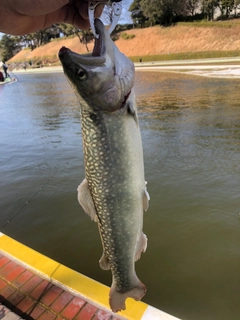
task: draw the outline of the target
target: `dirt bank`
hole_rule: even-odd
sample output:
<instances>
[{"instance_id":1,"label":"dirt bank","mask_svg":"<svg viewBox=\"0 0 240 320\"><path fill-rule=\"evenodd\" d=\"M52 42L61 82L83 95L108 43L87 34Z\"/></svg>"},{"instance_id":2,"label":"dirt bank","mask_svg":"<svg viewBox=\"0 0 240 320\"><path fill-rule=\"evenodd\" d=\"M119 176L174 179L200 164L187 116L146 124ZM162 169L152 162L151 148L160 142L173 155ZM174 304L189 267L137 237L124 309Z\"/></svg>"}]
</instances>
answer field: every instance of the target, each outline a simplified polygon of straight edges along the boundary
<instances>
[{"instance_id":1,"label":"dirt bank","mask_svg":"<svg viewBox=\"0 0 240 320\"><path fill-rule=\"evenodd\" d=\"M165 28L163 27L157 26L144 29L134 29L124 32L135 37L131 39L124 39L120 36L116 43L120 50L128 56L141 56L190 52L217 51L229 51L240 50L240 25L237 20L236 23L223 27L221 23L215 22L214 28L212 25L208 27L204 26L196 26L195 24L179 25ZM8 62L27 61L34 59L39 58L40 60L54 62L58 61L57 53L62 46L68 47L72 50L81 53L86 53L87 51L85 45L81 44L76 36L75 38L57 40L36 49L32 51L28 50L24 50L20 52ZM93 46L93 42L88 45L90 52Z\"/></svg>"}]
</instances>

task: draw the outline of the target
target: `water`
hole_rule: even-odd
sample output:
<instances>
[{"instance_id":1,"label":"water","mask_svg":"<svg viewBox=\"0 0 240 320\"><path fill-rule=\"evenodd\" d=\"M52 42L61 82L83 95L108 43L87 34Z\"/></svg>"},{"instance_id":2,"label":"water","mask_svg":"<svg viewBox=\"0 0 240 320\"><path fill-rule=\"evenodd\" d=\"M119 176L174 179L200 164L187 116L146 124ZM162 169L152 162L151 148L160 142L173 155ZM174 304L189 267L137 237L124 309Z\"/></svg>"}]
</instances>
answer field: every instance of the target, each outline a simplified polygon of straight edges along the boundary
<instances>
[{"instance_id":1,"label":"water","mask_svg":"<svg viewBox=\"0 0 240 320\"><path fill-rule=\"evenodd\" d=\"M240 320L240 291L240 183L240 80L211 79L172 73L136 72L136 92L143 140L146 174L151 199L149 211L144 215L144 231L149 239L147 251L136 265L137 273L148 289L143 301L183 319L196 320ZM12 237L50 257L107 285L111 285L111 274L99 268L98 261L102 252L97 227L83 212L76 199L76 189L84 176L79 109L75 96L62 73L51 74L19 75L17 83L0 88L0 230Z\"/></svg>"}]
</instances>

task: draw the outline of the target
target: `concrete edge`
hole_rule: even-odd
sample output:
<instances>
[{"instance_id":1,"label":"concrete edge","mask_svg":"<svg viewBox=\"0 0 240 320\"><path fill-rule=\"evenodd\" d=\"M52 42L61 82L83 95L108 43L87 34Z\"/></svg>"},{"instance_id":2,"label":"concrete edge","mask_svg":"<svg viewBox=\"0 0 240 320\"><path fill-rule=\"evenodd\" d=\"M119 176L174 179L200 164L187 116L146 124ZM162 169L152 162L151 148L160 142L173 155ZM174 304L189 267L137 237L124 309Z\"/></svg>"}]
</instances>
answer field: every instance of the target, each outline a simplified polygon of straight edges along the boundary
<instances>
[{"instance_id":1,"label":"concrete edge","mask_svg":"<svg viewBox=\"0 0 240 320\"><path fill-rule=\"evenodd\" d=\"M108 301L109 292L110 288L63 265L26 246L4 234L0 232L0 250L23 266L25 266L49 280L56 283L59 286L70 291L74 292L88 301L106 310L110 311ZM124 319L135 320L178 320L178 319L142 302L137 302L129 298L126 303L126 310L117 314L117 315Z\"/></svg>"}]
</instances>

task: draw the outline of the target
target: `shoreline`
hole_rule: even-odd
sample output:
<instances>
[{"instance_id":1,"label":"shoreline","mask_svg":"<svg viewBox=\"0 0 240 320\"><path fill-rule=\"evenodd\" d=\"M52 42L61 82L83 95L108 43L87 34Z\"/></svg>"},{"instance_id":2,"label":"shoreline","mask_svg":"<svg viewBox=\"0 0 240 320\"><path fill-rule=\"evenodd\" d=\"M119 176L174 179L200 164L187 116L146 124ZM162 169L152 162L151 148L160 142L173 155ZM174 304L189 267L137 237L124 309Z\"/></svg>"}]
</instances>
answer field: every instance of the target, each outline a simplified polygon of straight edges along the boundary
<instances>
[{"instance_id":1,"label":"shoreline","mask_svg":"<svg viewBox=\"0 0 240 320\"><path fill-rule=\"evenodd\" d=\"M143 71L166 72L173 72L182 73L190 75L210 77L217 78L240 79L240 56L235 58L217 58L207 59L185 60L160 61L146 62L142 62L134 63L136 71ZM11 74L21 74L44 73L63 72L62 66L51 66L39 68L29 69L12 70Z\"/></svg>"}]
</instances>

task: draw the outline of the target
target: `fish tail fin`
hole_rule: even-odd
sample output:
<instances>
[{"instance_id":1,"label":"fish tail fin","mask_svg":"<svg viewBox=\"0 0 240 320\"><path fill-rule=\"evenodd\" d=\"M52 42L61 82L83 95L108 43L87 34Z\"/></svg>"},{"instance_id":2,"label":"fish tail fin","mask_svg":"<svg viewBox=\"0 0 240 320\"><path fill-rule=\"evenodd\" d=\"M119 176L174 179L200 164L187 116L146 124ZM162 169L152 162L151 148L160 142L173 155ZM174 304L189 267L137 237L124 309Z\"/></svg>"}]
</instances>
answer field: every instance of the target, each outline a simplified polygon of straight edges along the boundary
<instances>
[{"instance_id":1,"label":"fish tail fin","mask_svg":"<svg viewBox=\"0 0 240 320\"><path fill-rule=\"evenodd\" d=\"M141 299L146 293L146 288L144 284L136 277L137 283L136 281L136 285L129 290L127 292L123 293L118 292L115 286L113 285L110 290L110 294L109 303L112 310L115 313L126 309L125 300L130 297L131 298L135 299L137 301L141 300Z\"/></svg>"}]
</instances>

